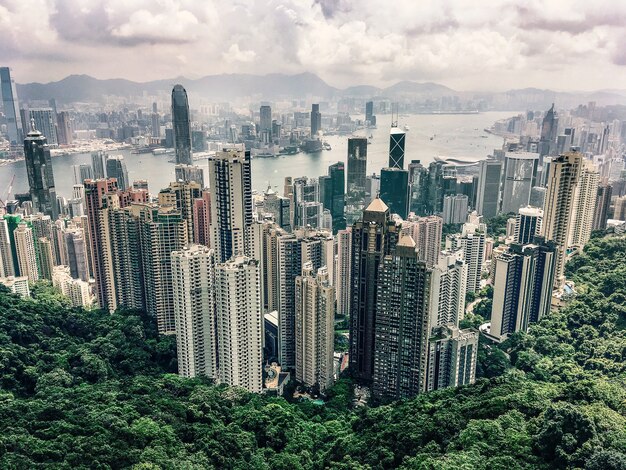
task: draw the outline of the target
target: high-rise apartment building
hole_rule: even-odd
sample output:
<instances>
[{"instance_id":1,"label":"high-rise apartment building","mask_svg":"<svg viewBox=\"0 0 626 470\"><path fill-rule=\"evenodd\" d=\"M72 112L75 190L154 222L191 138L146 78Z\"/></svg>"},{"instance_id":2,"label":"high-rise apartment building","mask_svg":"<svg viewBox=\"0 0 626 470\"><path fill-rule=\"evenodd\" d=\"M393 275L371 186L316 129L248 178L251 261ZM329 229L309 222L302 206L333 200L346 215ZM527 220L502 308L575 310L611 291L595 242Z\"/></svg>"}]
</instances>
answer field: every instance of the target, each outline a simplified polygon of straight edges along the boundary
<instances>
[{"instance_id":1,"label":"high-rise apartment building","mask_svg":"<svg viewBox=\"0 0 626 470\"><path fill-rule=\"evenodd\" d=\"M350 282L351 270L352 228L351 227L339 231L336 236L336 246L335 281L337 312L338 315L348 316L350 312Z\"/></svg>"},{"instance_id":2,"label":"high-rise apartment building","mask_svg":"<svg viewBox=\"0 0 626 470\"><path fill-rule=\"evenodd\" d=\"M193 203L193 212L192 216L193 222L193 241L194 243L206 246L210 246L210 227L211 215L210 211L211 205L211 198L209 190L206 190L201 192L201 197L194 200Z\"/></svg>"},{"instance_id":3,"label":"high-rise apartment building","mask_svg":"<svg viewBox=\"0 0 626 470\"><path fill-rule=\"evenodd\" d=\"M104 161L108 158L107 154L101 151L95 151L97 152L92 152L91 156L92 164L93 175L93 179L102 179L106 177L105 166Z\"/></svg>"},{"instance_id":4,"label":"high-rise apartment building","mask_svg":"<svg viewBox=\"0 0 626 470\"><path fill-rule=\"evenodd\" d=\"M53 286L59 290L64 296L68 297L72 306L79 307L90 307L92 304L92 300L88 282L78 279L73 279L68 266L60 265L53 268L51 278Z\"/></svg>"},{"instance_id":5,"label":"high-rise apartment building","mask_svg":"<svg viewBox=\"0 0 626 470\"><path fill-rule=\"evenodd\" d=\"M247 232L253 221L251 170L250 153L241 149L226 149L209 158L209 177L211 192L211 246L215 251L216 260L221 263L226 261L235 255L244 255L247 251Z\"/></svg>"},{"instance_id":6,"label":"high-rise apartment building","mask_svg":"<svg viewBox=\"0 0 626 470\"><path fill-rule=\"evenodd\" d=\"M181 251L173 252L171 256L174 300L174 311L179 375L186 377L204 376L217 378L217 351L215 321L215 266L213 250L200 245L191 245Z\"/></svg>"},{"instance_id":7,"label":"high-rise apartment building","mask_svg":"<svg viewBox=\"0 0 626 470\"><path fill-rule=\"evenodd\" d=\"M8 222L4 217L0 217L0 278L14 277L16 274L16 265L15 267L11 245L11 236L9 232Z\"/></svg>"},{"instance_id":8,"label":"high-rise apartment building","mask_svg":"<svg viewBox=\"0 0 626 470\"><path fill-rule=\"evenodd\" d=\"M171 107L173 131L174 142L174 146L176 153L176 163L181 164L192 165L191 127L190 122L190 116L188 98L185 88L182 85L178 84L173 87L171 98Z\"/></svg>"},{"instance_id":9,"label":"high-rise apartment building","mask_svg":"<svg viewBox=\"0 0 626 470\"><path fill-rule=\"evenodd\" d=\"M515 220L514 237L515 243L525 245L533 242L535 237L541 234L543 219L543 210L536 207L528 206L520 208Z\"/></svg>"},{"instance_id":10,"label":"high-rise apartment building","mask_svg":"<svg viewBox=\"0 0 626 470\"><path fill-rule=\"evenodd\" d=\"M11 145L18 146L22 143L24 136L22 125L19 112L19 106L15 82L11 75L11 69L7 67L0 67L0 90L2 97L4 114L7 122L7 129L8 139Z\"/></svg>"},{"instance_id":11,"label":"high-rise apartment building","mask_svg":"<svg viewBox=\"0 0 626 470\"><path fill-rule=\"evenodd\" d=\"M608 211L610 206L612 194L612 186L608 184L602 184L598 186L597 193L597 201L594 213L592 228L592 230L606 230L606 223L608 219Z\"/></svg>"},{"instance_id":12,"label":"high-rise apartment building","mask_svg":"<svg viewBox=\"0 0 626 470\"><path fill-rule=\"evenodd\" d=\"M75 279L80 279L87 282L90 278L89 273L88 248L87 250L88 241L82 228L78 227L72 227L74 228L69 228L63 233L67 254L68 267L70 270L71 277Z\"/></svg>"},{"instance_id":13,"label":"high-rise apartment building","mask_svg":"<svg viewBox=\"0 0 626 470\"><path fill-rule=\"evenodd\" d=\"M550 166L547 185L546 198L544 205L544 216L542 230L542 235L549 241L555 241L557 252L557 259L554 278L555 288L560 288L564 282L564 268L566 260L568 244L570 239L571 223L573 213L576 190L580 177L582 162L582 154L577 152L569 152L553 159Z\"/></svg>"},{"instance_id":14,"label":"high-rise apartment building","mask_svg":"<svg viewBox=\"0 0 626 470\"><path fill-rule=\"evenodd\" d=\"M593 227L594 215L597 205L598 191L600 179L599 173L595 165L590 160L584 160L582 163L579 182L576 188L574 200L570 232L569 246L581 248L589 241Z\"/></svg>"},{"instance_id":15,"label":"high-rise apartment building","mask_svg":"<svg viewBox=\"0 0 626 470\"><path fill-rule=\"evenodd\" d=\"M33 236L32 229L24 222L20 222L17 227L13 232L18 271L20 276L27 276L30 282L36 282L40 279L37 263L35 242Z\"/></svg>"},{"instance_id":16,"label":"high-rise apartment building","mask_svg":"<svg viewBox=\"0 0 626 470\"><path fill-rule=\"evenodd\" d=\"M420 260L426 261L429 266L437 265L442 241L443 220L441 217L434 215L423 217L416 216L411 213L402 225L402 231L409 234L415 242L418 255Z\"/></svg>"},{"instance_id":17,"label":"high-rise apartment building","mask_svg":"<svg viewBox=\"0 0 626 470\"><path fill-rule=\"evenodd\" d=\"M34 212L41 212L50 216L55 220L58 216L56 191L50 152L46 139L31 123L31 129L24 141L24 146L25 160L29 186L29 190Z\"/></svg>"},{"instance_id":18,"label":"high-rise apartment building","mask_svg":"<svg viewBox=\"0 0 626 470\"><path fill-rule=\"evenodd\" d=\"M494 217L498 214L500 197L500 184L502 165L501 161L488 159L484 160L479 163L479 170L478 185L476 197L476 209L477 213L487 219Z\"/></svg>"},{"instance_id":19,"label":"high-rise apartment building","mask_svg":"<svg viewBox=\"0 0 626 470\"><path fill-rule=\"evenodd\" d=\"M457 194L453 195L444 196L443 203L443 210L442 217L445 224L463 224L467 218L469 203L468 196L463 194Z\"/></svg>"},{"instance_id":20,"label":"high-rise apartment building","mask_svg":"<svg viewBox=\"0 0 626 470\"><path fill-rule=\"evenodd\" d=\"M430 336L427 373L427 379L426 390L430 391L448 387L455 387L474 383L476 369L479 335L477 331L469 329L462 330L452 324L437 326L433 329Z\"/></svg>"},{"instance_id":21,"label":"high-rise apartment building","mask_svg":"<svg viewBox=\"0 0 626 470\"><path fill-rule=\"evenodd\" d=\"M349 357L350 367L355 377L367 383L371 383L374 372L374 359L377 293L380 281L379 276L380 272L379 267L385 256L391 253L395 246L399 233L399 227L392 221L389 209L382 199L376 197L363 213L362 220L356 222L352 228L351 292L350 305L350 352Z\"/></svg>"},{"instance_id":22,"label":"high-rise apartment building","mask_svg":"<svg viewBox=\"0 0 626 470\"><path fill-rule=\"evenodd\" d=\"M258 261L241 256L235 256L231 260L217 265L215 269L216 325L217 331L218 381L227 385L243 387L251 392L261 392L263 383L262 374L263 318L261 300L261 288Z\"/></svg>"},{"instance_id":23,"label":"high-rise apartment building","mask_svg":"<svg viewBox=\"0 0 626 470\"><path fill-rule=\"evenodd\" d=\"M175 178L176 182L194 182L200 185L201 189L205 187L204 180L204 171L200 166L179 164L175 166Z\"/></svg>"},{"instance_id":24,"label":"high-rise apartment building","mask_svg":"<svg viewBox=\"0 0 626 470\"><path fill-rule=\"evenodd\" d=\"M195 226L195 222L193 217L194 213L194 205L196 200L201 199L202 195L202 188L200 184L194 181L187 181L179 180L176 182L170 183L169 187L163 189L159 192L158 199L159 205L163 207L170 207L174 208L180 212L187 225L188 240L195 240L195 235L194 230Z\"/></svg>"},{"instance_id":25,"label":"high-rise apartment building","mask_svg":"<svg viewBox=\"0 0 626 470\"><path fill-rule=\"evenodd\" d=\"M318 387L322 392L332 386L334 373L333 359L334 345L334 332L335 292L329 279L328 269L324 266L314 272L313 265L310 261L304 264L302 268L302 275L295 278L295 353L296 365L295 370L296 380L310 387Z\"/></svg>"},{"instance_id":26,"label":"high-rise apartment building","mask_svg":"<svg viewBox=\"0 0 626 470\"><path fill-rule=\"evenodd\" d=\"M38 267L40 279L52 280L52 274L54 266L55 266L51 240L45 237L40 237L35 241L37 265Z\"/></svg>"},{"instance_id":27,"label":"high-rise apartment building","mask_svg":"<svg viewBox=\"0 0 626 470\"><path fill-rule=\"evenodd\" d=\"M415 247L415 243L409 235L401 235L392 254L385 255L382 260L377 288L375 319L374 360L372 382L372 392L375 397L398 399L411 397L425 391L430 313L431 271L424 261L419 261Z\"/></svg>"},{"instance_id":28,"label":"high-rise apartment building","mask_svg":"<svg viewBox=\"0 0 626 470\"><path fill-rule=\"evenodd\" d=\"M430 323L431 327L439 326L449 324L459 325L459 321L463 319L465 308L465 304L467 276L467 266L463 258L463 251L456 252L444 252L436 265L432 267L432 288L430 298Z\"/></svg>"},{"instance_id":29,"label":"high-rise apartment building","mask_svg":"<svg viewBox=\"0 0 626 470\"><path fill-rule=\"evenodd\" d=\"M464 254L464 259L467 266L467 280L466 287L468 292L476 292L480 290L483 268L485 257L486 227L484 223L473 223L469 222L463 225L461 236L457 235L449 238L448 248L454 251L462 249Z\"/></svg>"}]
</instances>

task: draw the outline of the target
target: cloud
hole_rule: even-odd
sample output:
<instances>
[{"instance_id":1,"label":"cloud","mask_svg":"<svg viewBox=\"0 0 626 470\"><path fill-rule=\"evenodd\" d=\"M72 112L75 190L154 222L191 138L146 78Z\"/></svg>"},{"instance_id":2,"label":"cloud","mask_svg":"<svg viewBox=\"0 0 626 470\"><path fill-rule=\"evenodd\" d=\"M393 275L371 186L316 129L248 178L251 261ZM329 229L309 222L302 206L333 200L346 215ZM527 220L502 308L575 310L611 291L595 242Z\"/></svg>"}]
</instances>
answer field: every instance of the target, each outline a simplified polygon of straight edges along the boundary
<instances>
[{"instance_id":1,"label":"cloud","mask_svg":"<svg viewBox=\"0 0 626 470\"><path fill-rule=\"evenodd\" d=\"M385 86L400 79L435 80L461 89L511 86L610 87L626 80L626 58L625 45L626 3L606 0L480 0L432 0L428 1L400 0L384 3L374 0L177 0L0 0L0 62L11 62L19 80L45 81L72 73L87 73L105 78L121 74L135 80L222 73L314 72L334 85L343 86L365 83Z\"/></svg>"}]
</instances>

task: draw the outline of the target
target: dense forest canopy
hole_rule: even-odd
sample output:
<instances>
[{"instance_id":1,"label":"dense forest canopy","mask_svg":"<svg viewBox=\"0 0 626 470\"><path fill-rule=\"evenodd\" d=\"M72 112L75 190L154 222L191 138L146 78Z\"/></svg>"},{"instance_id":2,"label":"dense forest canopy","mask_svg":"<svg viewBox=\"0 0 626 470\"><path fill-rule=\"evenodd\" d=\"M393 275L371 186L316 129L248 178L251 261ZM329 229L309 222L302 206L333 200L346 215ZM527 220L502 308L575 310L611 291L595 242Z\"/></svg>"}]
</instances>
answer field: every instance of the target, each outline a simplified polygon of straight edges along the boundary
<instances>
[{"instance_id":1,"label":"dense forest canopy","mask_svg":"<svg viewBox=\"0 0 626 470\"><path fill-rule=\"evenodd\" d=\"M626 238L595 239L567 265L567 276L576 283L579 294L573 302L533 326L528 334L517 334L499 347L481 343L479 378L475 385L437 391L385 406L351 409L351 385L348 379L339 380L325 405L274 398L214 385L204 380L187 380L176 375L174 338L158 336L153 322L138 312L105 313L71 308L46 285L35 286L33 299L21 299L2 288L0 292L0 468L52 468L65 469L94 468L177 469L181 468L336 469L514 469L547 468L626 469Z\"/></svg>"}]
</instances>

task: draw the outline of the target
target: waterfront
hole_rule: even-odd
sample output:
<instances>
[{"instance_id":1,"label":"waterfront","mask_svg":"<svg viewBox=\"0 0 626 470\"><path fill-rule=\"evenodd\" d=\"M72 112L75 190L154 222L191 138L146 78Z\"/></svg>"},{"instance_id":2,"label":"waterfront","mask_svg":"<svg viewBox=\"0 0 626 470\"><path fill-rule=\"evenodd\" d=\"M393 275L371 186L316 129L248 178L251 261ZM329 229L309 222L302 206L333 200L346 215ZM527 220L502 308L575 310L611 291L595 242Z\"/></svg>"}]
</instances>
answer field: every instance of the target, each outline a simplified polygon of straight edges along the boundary
<instances>
[{"instance_id":1,"label":"waterfront","mask_svg":"<svg viewBox=\"0 0 626 470\"><path fill-rule=\"evenodd\" d=\"M457 115L412 115L400 117L399 126L407 125L410 129L407 133L406 142L405 168L411 160L417 159L428 165L436 156L457 157L485 157L502 146L503 138L485 133L482 129L490 127L495 121L517 114L512 112L487 112L479 114ZM313 154L302 153L271 158L254 159L252 163L253 189L264 190L269 183L281 193L285 176L304 176L315 177L325 174L329 165L338 161L346 161L348 136L327 136L323 138L329 143L332 149ZM156 193L174 179L174 164L170 162L172 155L132 154L129 149L110 153L124 155L131 181L141 179L148 180L150 191ZM379 116L378 128L358 131L357 135L373 135L372 144L368 146L368 174L379 172L382 167L387 165L389 140L389 116ZM69 198L74 183L72 165L91 164L90 153L56 156L52 159L57 194ZM0 198L4 199L11 180L16 175L12 193L28 192L28 184L24 160L0 166ZM208 179L208 163L204 160L194 162L205 169L205 179Z\"/></svg>"}]
</instances>

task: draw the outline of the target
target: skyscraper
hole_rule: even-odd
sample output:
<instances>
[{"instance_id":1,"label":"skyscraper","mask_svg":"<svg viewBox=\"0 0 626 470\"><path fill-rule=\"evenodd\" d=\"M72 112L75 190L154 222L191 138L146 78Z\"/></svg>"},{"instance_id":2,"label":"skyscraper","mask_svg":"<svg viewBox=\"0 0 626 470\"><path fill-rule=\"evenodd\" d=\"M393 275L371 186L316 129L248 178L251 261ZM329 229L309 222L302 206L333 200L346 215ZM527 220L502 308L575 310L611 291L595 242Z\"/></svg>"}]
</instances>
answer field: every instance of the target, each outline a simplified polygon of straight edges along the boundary
<instances>
[{"instance_id":1,"label":"skyscraper","mask_svg":"<svg viewBox=\"0 0 626 470\"><path fill-rule=\"evenodd\" d=\"M19 275L28 277L30 282L37 282L40 278L37 264L35 242L33 238L32 229L24 222L20 222L17 227L13 232Z\"/></svg>"},{"instance_id":2,"label":"skyscraper","mask_svg":"<svg viewBox=\"0 0 626 470\"><path fill-rule=\"evenodd\" d=\"M477 292L481 287L482 274L485 257L486 224L469 222L463 225L461 236L457 235L449 238L450 244L449 248L454 251L462 249L464 254L464 259L467 266L467 282L466 284L468 292Z\"/></svg>"},{"instance_id":3,"label":"skyscraper","mask_svg":"<svg viewBox=\"0 0 626 470\"><path fill-rule=\"evenodd\" d=\"M306 262L302 268L302 275L295 278L295 312L296 380L310 387L317 386L323 392L333 384L334 324L334 310L335 292L330 282L327 267L321 267L315 274L312 262Z\"/></svg>"},{"instance_id":4,"label":"skyscraper","mask_svg":"<svg viewBox=\"0 0 626 470\"><path fill-rule=\"evenodd\" d=\"M179 180L176 182L170 183L169 187L163 189L159 192L158 199L160 207L169 207L174 208L180 212L187 225L188 240L195 240L195 235L194 230L195 226L195 222L193 217L194 213L194 205L196 200L202 198L202 188L200 184L194 181L189 181Z\"/></svg>"},{"instance_id":5,"label":"skyscraper","mask_svg":"<svg viewBox=\"0 0 626 470\"><path fill-rule=\"evenodd\" d=\"M427 372L427 382L426 387L427 391L436 390L447 387L455 387L475 383L475 378L479 335L477 331L469 329L460 330L454 323L435 327L431 332L429 348Z\"/></svg>"},{"instance_id":6,"label":"skyscraper","mask_svg":"<svg viewBox=\"0 0 626 470\"><path fill-rule=\"evenodd\" d=\"M389 167L392 168L404 169L405 141L406 133L398 127L392 127L390 131L389 161Z\"/></svg>"},{"instance_id":7,"label":"skyscraper","mask_svg":"<svg viewBox=\"0 0 626 470\"><path fill-rule=\"evenodd\" d=\"M523 245L533 243L535 236L540 235L541 234L543 219L543 210L536 207L528 206L526 207L520 208L516 217L514 239L515 243Z\"/></svg>"},{"instance_id":8,"label":"skyscraper","mask_svg":"<svg viewBox=\"0 0 626 470\"><path fill-rule=\"evenodd\" d=\"M88 179L92 179L94 178L93 174L93 170L91 166L87 164L82 164L73 166L74 176L74 183L82 185L84 180Z\"/></svg>"},{"instance_id":9,"label":"skyscraper","mask_svg":"<svg viewBox=\"0 0 626 470\"><path fill-rule=\"evenodd\" d=\"M411 214L402 224L402 231L410 234L413 240L415 241L419 259L427 262L429 266L437 265L441 248L443 224L443 220L441 217L434 215L423 217L418 217Z\"/></svg>"},{"instance_id":10,"label":"skyscraper","mask_svg":"<svg viewBox=\"0 0 626 470\"><path fill-rule=\"evenodd\" d=\"M316 137L318 133L321 129L321 114L319 111L319 104L312 104L311 113L311 122L310 126L311 128L311 136Z\"/></svg>"},{"instance_id":11,"label":"skyscraper","mask_svg":"<svg viewBox=\"0 0 626 470\"><path fill-rule=\"evenodd\" d=\"M11 75L11 70L7 67L0 67L0 89L2 97L4 113L7 123L8 141L14 146L19 146L23 140L23 133L22 122L20 118L18 100L15 83Z\"/></svg>"},{"instance_id":12,"label":"skyscraper","mask_svg":"<svg viewBox=\"0 0 626 470\"><path fill-rule=\"evenodd\" d=\"M380 184L380 197L386 204L392 214L397 214L404 219L408 216L408 171L395 167L381 169Z\"/></svg>"},{"instance_id":13,"label":"skyscraper","mask_svg":"<svg viewBox=\"0 0 626 470\"><path fill-rule=\"evenodd\" d=\"M204 179L204 172L202 167L193 165L185 165L181 164L175 166L175 181L189 182L193 181L199 184L201 188L205 188Z\"/></svg>"},{"instance_id":14,"label":"skyscraper","mask_svg":"<svg viewBox=\"0 0 626 470\"><path fill-rule=\"evenodd\" d=\"M268 143L272 142L272 111L270 105L262 105L260 108L260 116L259 133L262 141Z\"/></svg>"},{"instance_id":15,"label":"skyscraper","mask_svg":"<svg viewBox=\"0 0 626 470\"><path fill-rule=\"evenodd\" d=\"M192 245L183 250L172 253L172 278L174 285L174 312L177 346L178 368L179 375L186 377L205 376L215 378L217 374L217 352L215 322L215 313L214 258L212 249L198 245Z\"/></svg>"},{"instance_id":16,"label":"skyscraper","mask_svg":"<svg viewBox=\"0 0 626 470\"><path fill-rule=\"evenodd\" d=\"M89 265L88 258L87 241L82 228L75 227L73 228L68 228L63 235L65 239L65 244L67 251L67 259L70 272L72 278L87 281L89 280Z\"/></svg>"},{"instance_id":17,"label":"skyscraper","mask_svg":"<svg viewBox=\"0 0 626 470\"><path fill-rule=\"evenodd\" d=\"M219 360L218 381L227 385L243 387L251 392L260 392L262 388L262 327L263 317L262 313L260 275L258 262L242 256L237 256L224 263L218 264L215 269L216 321L217 331L217 353Z\"/></svg>"},{"instance_id":18,"label":"skyscraper","mask_svg":"<svg viewBox=\"0 0 626 470\"><path fill-rule=\"evenodd\" d=\"M30 109L29 112L30 120L34 121L35 125L35 129L37 129L44 135L47 140L48 145L52 147L58 147L58 141L56 127L55 123L56 117L53 109L49 108L39 108L37 109Z\"/></svg>"},{"instance_id":19,"label":"skyscraper","mask_svg":"<svg viewBox=\"0 0 626 470\"><path fill-rule=\"evenodd\" d=\"M250 153L241 149L226 149L209 158L209 177L211 192L211 246L214 250L217 262L223 263L235 255L242 255L246 253L247 247L247 231L253 221L251 170Z\"/></svg>"},{"instance_id":20,"label":"skyscraper","mask_svg":"<svg viewBox=\"0 0 626 470\"><path fill-rule=\"evenodd\" d=\"M350 286L351 264L351 249L352 227L337 232L336 239L336 244L337 250L335 272L335 286L337 301L337 315L349 316L350 311Z\"/></svg>"},{"instance_id":21,"label":"skyscraper","mask_svg":"<svg viewBox=\"0 0 626 470\"><path fill-rule=\"evenodd\" d=\"M338 162L329 166L328 171L328 176L320 177L320 198L325 209L329 210L333 221L333 233L346 228L346 222L344 213L345 197L345 174L343 162Z\"/></svg>"},{"instance_id":22,"label":"skyscraper","mask_svg":"<svg viewBox=\"0 0 626 470\"><path fill-rule=\"evenodd\" d=\"M543 119L542 123L539 147L540 159L543 163L543 157L547 155L552 155L556 145L556 139L558 131L558 119L553 103L550 109L546 113Z\"/></svg>"},{"instance_id":23,"label":"skyscraper","mask_svg":"<svg viewBox=\"0 0 626 470\"><path fill-rule=\"evenodd\" d=\"M409 211L419 215L426 215L428 212L427 192L428 176L428 170L421 164L419 160L413 160L408 164L409 180Z\"/></svg>"},{"instance_id":24,"label":"skyscraper","mask_svg":"<svg viewBox=\"0 0 626 470\"><path fill-rule=\"evenodd\" d=\"M478 214L488 219L496 216L498 212L500 196L500 179L502 167L502 162L495 160L484 160L479 163L479 172L478 187L476 199L476 209Z\"/></svg>"},{"instance_id":25,"label":"skyscraper","mask_svg":"<svg viewBox=\"0 0 626 470\"><path fill-rule=\"evenodd\" d=\"M469 204L467 195L458 194L453 196L452 195L444 196L443 203L443 210L442 217L445 224L462 224L467 218Z\"/></svg>"},{"instance_id":26,"label":"skyscraper","mask_svg":"<svg viewBox=\"0 0 626 470\"><path fill-rule=\"evenodd\" d=\"M191 136L191 131L189 107L187 93L185 89L182 85L178 84L173 87L172 94L172 120L174 141L174 145L176 153L176 164L183 164L192 165Z\"/></svg>"},{"instance_id":27,"label":"skyscraper","mask_svg":"<svg viewBox=\"0 0 626 470\"><path fill-rule=\"evenodd\" d=\"M130 182L127 169L126 164L122 155L118 155L116 156L108 156L106 160L106 172L108 178L116 178L118 188L123 191L130 188Z\"/></svg>"},{"instance_id":28,"label":"skyscraper","mask_svg":"<svg viewBox=\"0 0 626 470\"><path fill-rule=\"evenodd\" d=\"M452 252L447 251L443 253L438 262L432 269L432 287L430 297L430 324L431 328L448 324L453 324L458 326L459 322L463 319L465 308L467 273L467 266L463 258L463 251Z\"/></svg>"},{"instance_id":29,"label":"skyscraper","mask_svg":"<svg viewBox=\"0 0 626 470\"><path fill-rule=\"evenodd\" d=\"M535 186L539 158L539 154L527 152L506 152L503 173L503 181L502 204L501 211L504 213L516 213L520 208L528 206L532 187Z\"/></svg>"},{"instance_id":30,"label":"skyscraper","mask_svg":"<svg viewBox=\"0 0 626 470\"><path fill-rule=\"evenodd\" d=\"M364 197L366 182L367 156L367 139L363 137L349 137L348 142L347 173L347 195L351 198L356 196L360 197Z\"/></svg>"},{"instance_id":31,"label":"skyscraper","mask_svg":"<svg viewBox=\"0 0 626 470\"><path fill-rule=\"evenodd\" d=\"M367 101L365 104L365 120L370 126L375 127L376 125L376 117L374 114L373 101Z\"/></svg>"},{"instance_id":32,"label":"skyscraper","mask_svg":"<svg viewBox=\"0 0 626 470\"><path fill-rule=\"evenodd\" d=\"M96 151L91 154L92 163L93 177L95 180L104 178L106 177L105 166L104 162L107 156L104 152L100 151Z\"/></svg>"},{"instance_id":33,"label":"skyscraper","mask_svg":"<svg viewBox=\"0 0 626 470\"><path fill-rule=\"evenodd\" d=\"M73 140L72 131L72 125L70 115L67 111L63 111L57 114L57 133L58 143L61 145L68 145L72 144Z\"/></svg>"},{"instance_id":34,"label":"skyscraper","mask_svg":"<svg viewBox=\"0 0 626 470\"><path fill-rule=\"evenodd\" d=\"M13 277L16 275L16 266L15 268L11 244L11 237L8 226L8 222L4 217L0 217L0 278Z\"/></svg>"},{"instance_id":35,"label":"skyscraper","mask_svg":"<svg viewBox=\"0 0 626 470\"><path fill-rule=\"evenodd\" d=\"M52 219L56 219L58 214L57 208L56 193L50 151L46 139L40 132L36 130L31 120L31 129L24 142L25 161L30 191L30 195L34 211L50 215Z\"/></svg>"},{"instance_id":36,"label":"skyscraper","mask_svg":"<svg viewBox=\"0 0 626 470\"><path fill-rule=\"evenodd\" d=\"M391 219L391 215L388 206L379 198L375 198L364 212L361 220L355 223L352 229L351 295L350 304L350 352L349 357L350 367L355 377L367 383L371 383L374 372L374 358L377 292L379 283L379 267L384 257L392 252L397 240L399 229Z\"/></svg>"},{"instance_id":37,"label":"skyscraper","mask_svg":"<svg viewBox=\"0 0 626 470\"><path fill-rule=\"evenodd\" d=\"M419 260L415 248L415 243L408 233L400 236L394 251L382 259L377 290L375 321L374 360L372 392L374 396L396 399L411 397L425 390L426 380L426 362L427 358L430 314L431 271L427 267L425 262Z\"/></svg>"},{"instance_id":38,"label":"skyscraper","mask_svg":"<svg viewBox=\"0 0 626 470\"><path fill-rule=\"evenodd\" d=\"M553 159L550 165L545 203L544 204L544 217L542 229L542 235L549 241L555 241L557 252L557 259L554 278L555 288L561 288L564 282L564 269L570 235L571 224L576 188L579 182L582 163L582 154L575 152L569 152Z\"/></svg>"},{"instance_id":39,"label":"skyscraper","mask_svg":"<svg viewBox=\"0 0 626 470\"><path fill-rule=\"evenodd\" d=\"M608 218L608 210L610 206L612 191L612 186L608 184L601 184L597 190L597 203L594 212L594 216L592 230L606 230L606 222Z\"/></svg>"},{"instance_id":40,"label":"skyscraper","mask_svg":"<svg viewBox=\"0 0 626 470\"><path fill-rule=\"evenodd\" d=\"M590 160L584 160L582 163L579 183L576 188L572 217L572 226L570 230L570 235L569 246L581 248L589 241L593 227L594 215L597 206L598 188L600 177L599 173L595 165Z\"/></svg>"}]
</instances>

